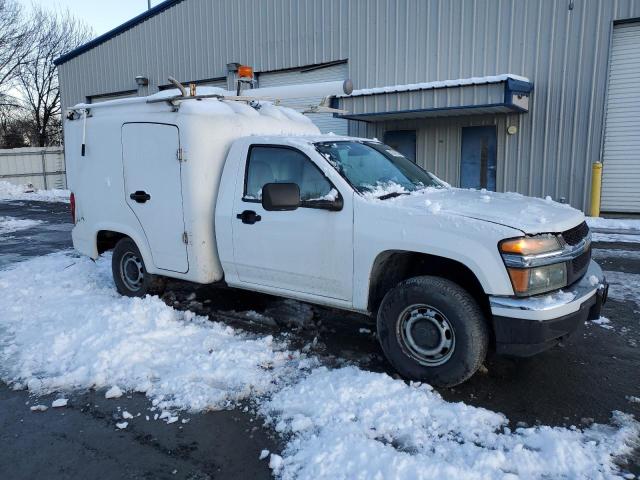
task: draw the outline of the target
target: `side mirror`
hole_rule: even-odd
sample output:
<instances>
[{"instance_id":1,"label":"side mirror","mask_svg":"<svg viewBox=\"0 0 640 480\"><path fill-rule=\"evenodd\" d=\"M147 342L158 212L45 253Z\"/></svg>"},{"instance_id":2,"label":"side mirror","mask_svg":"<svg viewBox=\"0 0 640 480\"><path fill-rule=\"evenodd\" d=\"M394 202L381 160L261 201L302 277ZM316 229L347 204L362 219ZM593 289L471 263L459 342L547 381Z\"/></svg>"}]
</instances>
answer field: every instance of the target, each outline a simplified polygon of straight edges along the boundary
<instances>
[{"instance_id":1,"label":"side mirror","mask_svg":"<svg viewBox=\"0 0 640 480\"><path fill-rule=\"evenodd\" d=\"M267 211L287 211L296 210L300 204L300 190L298 185L294 183L268 183L263 186L262 191L262 207Z\"/></svg>"},{"instance_id":2,"label":"side mirror","mask_svg":"<svg viewBox=\"0 0 640 480\"><path fill-rule=\"evenodd\" d=\"M340 211L343 209L344 205L343 197L339 193L334 200L328 202L327 209L331 211Z\"/></svg>"}]
</instances>

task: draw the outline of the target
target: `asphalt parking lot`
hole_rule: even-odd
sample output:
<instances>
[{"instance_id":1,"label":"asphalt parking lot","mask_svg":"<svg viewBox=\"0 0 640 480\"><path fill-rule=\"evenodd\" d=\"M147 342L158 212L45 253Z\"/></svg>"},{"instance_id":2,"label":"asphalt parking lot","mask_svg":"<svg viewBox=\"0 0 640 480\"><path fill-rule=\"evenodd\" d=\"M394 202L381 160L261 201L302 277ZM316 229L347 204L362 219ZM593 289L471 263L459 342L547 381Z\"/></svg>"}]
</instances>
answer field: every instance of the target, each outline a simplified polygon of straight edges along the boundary
<instances>
[{"instance_id":1,"label":"asphalt parking lot","mask_svg":"<svg viewBox=\"0 0 640 480\"><path fill-rule=\"evenodd\" d=\"M104 392L88 391L71 395L69 408L36 413L29 411L28 405L50 402L51 398L32 399L27 391L13 391L0 382L0 476L7 478L48 478L57 479L87 477L110 478L269 478L271 474L266 462L258 460L261 449L279 451L282 447L281 440L262 425L262 421L239 409L190 415L189 423L167 425L161 422L150 422L126 431L114 431L114 420L119 408L144 414L150 404L142 394L125 396L116 402L105 400ZM612 322L605 326L589 322L566 344L529 359L489 358L483 370L466 383L456 388L439 390L446 400L463 402L505 413L513 424L586 425L595 422L607 423L613 411L619 410L640 417L640 404L629 400L640 395L640 291L635 297L617 298L613 294L602 313ZM365 317L291 302L263 295L171 281L163 299L177 308L188 309L241 328L287 336L293 347L309 349L330 365L353 363L370 370L393 373L383 358L374 335L372 321ZM60 203L4 201L0 203L0 215L43 222L31 228L0 236L0 269L30 257L71 248L68 205ZM640 243L594 244L594 255L605 271L634 275L640 273ZM239 313L249 310L261 313L276 322L259 323ZM640 474L640 452L636 451L627 468L636 475Z\"/></svg>"}]
</instances>

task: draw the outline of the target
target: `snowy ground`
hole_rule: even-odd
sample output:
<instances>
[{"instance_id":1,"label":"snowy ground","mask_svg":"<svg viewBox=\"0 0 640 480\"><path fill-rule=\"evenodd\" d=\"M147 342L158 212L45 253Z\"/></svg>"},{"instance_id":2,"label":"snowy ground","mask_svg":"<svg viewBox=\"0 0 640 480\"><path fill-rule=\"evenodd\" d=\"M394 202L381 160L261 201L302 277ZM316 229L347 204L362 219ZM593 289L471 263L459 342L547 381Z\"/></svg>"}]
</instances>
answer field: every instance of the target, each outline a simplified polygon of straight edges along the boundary
<instances>
[{"instance_id":1,"label":"snowy ground","mask_svg":"<svg viewBox=\"0 0 640 480\"><path fill-rule=\"evenodd\" d=\"M14 217L6 216L0 216L0 236L22 230L26 230L42 223L42 221L27 219L19 219Z\"/></svg>"},{"instance_id":2,"label":"snowy ground","mask_svg":"<svg viewBox=\"0 0 640 480\"><path fill-rule=\"evenodd\" d=\"M15 388L28 388L34 395L55 392L62 398L87 388L104 388L116 396L122 390L145 392L152 403L150 414L168 423L176 422L189 412L230 407L250 400L257 412L282 435L287 447L266 457L275 474L284 478L614 478L619 474L614 459L629 453L640 432L640 425L629 416L615 411L609 424L578 428L535 426L510 430L504 415L462 403L449 403L427 385L408 384L382 373L367 372L354 366L334 369L325 368L320 359L291 350L290 346L267 335L249 334L185 311L175 310L157 298L131 299L117 296L111 278L109 255L94 263L66 251L25 261L0 272L0 376ZM128 429L137 422L146 422L146 416L130 418L123 413L119 428Z\"/></svg>"},{"instance_id":3,"label":"snowy ground","mask_svg":"<svg viewBox=\"0 0 640 480\"><path fill-rule=\"evenodd\" d=\"M639 309L640 307L640 273L630 273L611 271L605 271L605 275L610 285L609 294L610 298L622 301L628 300L636 303Z\"/></svg>"},{"instance_id":4,"label":"snowy ground","mask_svg":"<svg viewBox=\"0 0 640 480\"><path fill-rule=\"evenodd\" d=\"M640 219L611 218L593 217L587 217L587 222L590 228L616 230L636 230L640 234Z\"/></svg>"},{"instance_id":5,"label":"snowy ground","mask_svg":"<svg viewBox=\"0 0 640 480\"><path fill-rule=\"evenodd\" d=\"M613 257L616 258L633 259L640 260L640 250L633 250L611 249L597 248L592 250L592 257L596 260Z\"/></svg>"},{"instance_id":6,"label":"snowy ground","mask_svg":"<svg viewBox=\"0 0 640 480\"><path fill-rule=\"evenodd\" d=\"M102 258L96 263L63 252L23 262L12 269L0 272L0 310L5 311L0 326L1 337L0 370L4 380L18 388L27 387L35 394L47 394L58 390L112 387L146 393L159 408L195 411L223 408L252 394L266 393L275 387L283 376L291 377L304 362L270 337L251 338L222 324L210 322L191 313L174 310L156 297L137 299L121 297L114 290L111 279L110 257ZM22 289L13 288L21 282Z\"/></svg>"},{"instance_id":7,"label":"snowy ground","mask_svg":"<svg viewBox=\"0 0 640 480\"><path fill-rule=\"evenodd\" d=\"M636 244L640 243L640 219L607 218L595 217L587 217L587 222L592 230L592 240L596 242L613 243L623 243Z\"/></svg>"},{"instance_id":8,"label":"snowy ground","mask_svg":"<svg viewBox=\"0 0 640 480\"><path fill-rule=\"evenodd\" d=\"M640 243L640 234L609 233L593 232L592 235L592 240L595 242L618 243Z\"/></svg>"},{"instance_id":9,"label":"snowy ground","mask_svg":"<svg viewBox=\"0 0 640 480\"><path fill-rule=\"evenodd\" d=\"M6 181L0 180L0 200L29 200L36 201L59 202L68 202L70 194L68 190L55 189L47 190L30 189L27 185L15 185Z\"/></svg>"}]
</instances>

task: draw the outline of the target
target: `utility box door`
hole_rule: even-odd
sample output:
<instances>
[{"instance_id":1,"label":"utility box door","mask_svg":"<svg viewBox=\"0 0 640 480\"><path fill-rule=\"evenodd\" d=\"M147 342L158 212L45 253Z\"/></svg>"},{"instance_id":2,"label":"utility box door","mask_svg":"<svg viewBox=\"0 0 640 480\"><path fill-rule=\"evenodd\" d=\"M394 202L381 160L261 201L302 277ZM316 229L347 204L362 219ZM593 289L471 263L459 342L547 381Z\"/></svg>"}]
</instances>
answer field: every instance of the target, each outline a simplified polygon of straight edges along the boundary
<instances>
[{"instance_id":1,"label":"utility box door","mask_svg":"<svg viewBox=\"0 0 640 480\"><path fill-rule=\"evenodd\" d=\"M154 263L157 268L182 273L188 272L187 247L183 238L185 230L183 215L181 164L178 159L179 141L179 129L173 125L146 123L129 123L122 126L122 150L125 200L138 219L149 244Z\"/></svg>"}]
</instances>

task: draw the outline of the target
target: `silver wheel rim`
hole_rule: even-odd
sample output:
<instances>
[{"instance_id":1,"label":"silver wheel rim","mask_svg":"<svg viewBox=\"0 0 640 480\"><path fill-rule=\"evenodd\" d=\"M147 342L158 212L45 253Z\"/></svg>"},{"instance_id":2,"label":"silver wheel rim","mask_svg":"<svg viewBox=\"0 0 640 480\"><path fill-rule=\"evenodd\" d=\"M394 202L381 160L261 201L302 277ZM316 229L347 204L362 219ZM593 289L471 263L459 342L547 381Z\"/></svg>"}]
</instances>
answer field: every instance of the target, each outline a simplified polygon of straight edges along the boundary
<instances>
[{"instance_id":1,"label":"silver wheel rim","mask_svg":"<svg viewBox=\"0 0 640 480\"><path fill-rule=\"evenodd\" d=\"M141 259L132 252L128 252L123 255L120 261L120 275L121 279L128 289L132 291L140 290L143 284L144 276L144 266Z\"/></svg>"},{"instance_id":2,"label":"silver wheel rim","mask_svg":"<svg viewBox=\"0 0 640 480\"><path fill-rule=\"evenodd\" d=\"M446 316L437 309L431 306L422 304L408 306L400 315L400 320L398 324L398 332L404 351L421 364L427 366L438 366L447 362L451 357L455 349L455 336L453 328Z\"/></svg>"}]
</instances>

